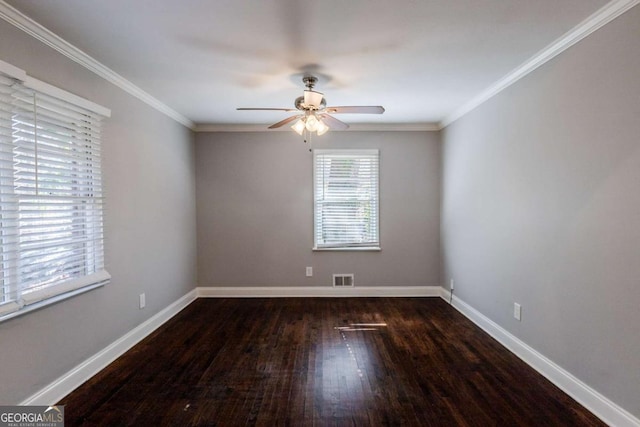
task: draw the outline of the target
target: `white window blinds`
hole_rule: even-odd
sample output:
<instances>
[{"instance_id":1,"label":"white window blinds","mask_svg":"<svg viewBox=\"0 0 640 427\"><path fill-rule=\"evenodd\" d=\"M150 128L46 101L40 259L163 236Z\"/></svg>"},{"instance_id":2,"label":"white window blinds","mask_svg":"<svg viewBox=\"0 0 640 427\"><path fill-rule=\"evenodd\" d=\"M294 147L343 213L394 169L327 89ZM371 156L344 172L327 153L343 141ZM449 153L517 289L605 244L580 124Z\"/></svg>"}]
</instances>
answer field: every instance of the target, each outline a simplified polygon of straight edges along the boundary
<instances>
[{"instance_id":1,"label":"white window blinds","mask_svg":"<svg viewBox=\"0 0 640 427\"><path fill-rule=\"evenodd\" d=\"M379 210L379 150L314 150L314 243L316 249L329 248L377 248L379 244L378 214Z\"/></svg>"},{"instance_id":2,"label":"white window blinds","mask_svg":"<svg viewBox=\"0 0 640 427\"><path fill-rule=\"evenodd\" d=\"M45 300L89 286L107 283L109 276L104 269L100 135L101 115L67 101L30 88L18 81L0 74L0 317L4 316Z\"/></svg>"}]
</instances>

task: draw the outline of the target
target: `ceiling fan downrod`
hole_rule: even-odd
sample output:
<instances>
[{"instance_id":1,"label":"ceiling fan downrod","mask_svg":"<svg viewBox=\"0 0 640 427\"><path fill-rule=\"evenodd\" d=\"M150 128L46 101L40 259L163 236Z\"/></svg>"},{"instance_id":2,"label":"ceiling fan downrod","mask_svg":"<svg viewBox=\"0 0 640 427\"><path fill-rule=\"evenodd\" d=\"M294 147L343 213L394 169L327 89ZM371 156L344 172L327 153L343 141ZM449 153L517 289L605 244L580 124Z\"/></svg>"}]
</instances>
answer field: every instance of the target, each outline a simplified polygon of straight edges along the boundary
<instances>
[{"instance_id":1,"label":"ceiling fan downrod","mask_svg":"<svg viewBox=\"0 0 640 427\"><path fill-rule=\"evenodd\" d=\"M305 76L304 76L302 80L308 90L313 90L313 89L316 84L318 80L315 76L307 75Z\"/></svg>"}]
</instances>

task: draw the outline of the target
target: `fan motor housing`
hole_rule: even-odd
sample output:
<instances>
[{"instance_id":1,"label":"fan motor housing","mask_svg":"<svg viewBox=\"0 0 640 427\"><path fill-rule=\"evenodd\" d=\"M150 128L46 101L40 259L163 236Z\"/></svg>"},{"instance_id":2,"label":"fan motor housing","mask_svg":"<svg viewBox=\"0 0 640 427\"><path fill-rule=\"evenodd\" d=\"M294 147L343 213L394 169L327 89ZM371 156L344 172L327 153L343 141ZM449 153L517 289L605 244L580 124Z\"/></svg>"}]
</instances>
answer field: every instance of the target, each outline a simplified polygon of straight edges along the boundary
<instances>
[{"instance_id":1,"label":"fan motor housing","mask_svg":"<svg viewBox=\"0 0 640 427\"><path fill-rule=\"evenodd\" d=\"M304 96L299 96L301 97L297 97L294 103L296 109L303 111L312 110L320 110L325 108L326 106L326 100L323 96L321 103L317 108L313 108L307 107L304 103Z\"/></svg>"}]
</instances>

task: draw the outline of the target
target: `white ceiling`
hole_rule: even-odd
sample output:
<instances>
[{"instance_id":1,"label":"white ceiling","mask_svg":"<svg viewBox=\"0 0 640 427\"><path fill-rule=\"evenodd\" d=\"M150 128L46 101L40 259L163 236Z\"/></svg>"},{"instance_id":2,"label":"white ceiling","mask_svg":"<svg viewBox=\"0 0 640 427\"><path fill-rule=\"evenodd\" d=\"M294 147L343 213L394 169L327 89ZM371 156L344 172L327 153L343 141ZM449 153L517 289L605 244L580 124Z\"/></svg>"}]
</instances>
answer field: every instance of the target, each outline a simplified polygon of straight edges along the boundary
<instances>
[{"instance_id":1,"label":"white ceiling","mask_svg":"<svg viewBox=\"0 0 640 427\"><path fill-rule=\"evenodd\" d=\"M236 112L236 107L291 107L303 88L300 78L305 70L321 75L317 90L324 92L329 105L383 105L387 110L384 115L341 115L347 123L437 123L577 25L608 2L603 0L322 0L6 0L9 4L124 77L197 124L269 124L286 117L284 112Z\"/></svg>"}]
</instances>

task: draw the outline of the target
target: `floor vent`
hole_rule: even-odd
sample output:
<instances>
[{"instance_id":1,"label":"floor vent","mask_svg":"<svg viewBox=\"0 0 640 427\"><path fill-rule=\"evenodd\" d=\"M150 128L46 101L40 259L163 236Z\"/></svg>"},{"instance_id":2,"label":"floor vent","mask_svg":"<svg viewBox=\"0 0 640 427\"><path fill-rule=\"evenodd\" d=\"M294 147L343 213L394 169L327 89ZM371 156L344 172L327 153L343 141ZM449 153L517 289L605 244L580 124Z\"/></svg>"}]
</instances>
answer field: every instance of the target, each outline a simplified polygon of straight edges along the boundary
<instances>
[{"instance_id":1,"label":"floor vent","mask_svg":"<svg viewBox=\"0 0 640 427\"><path fill-rule=\"evenodd\" d=\"M354 287L354 274L333 274L333 286L336 287Z\"/></svg>"}]
</instances>

